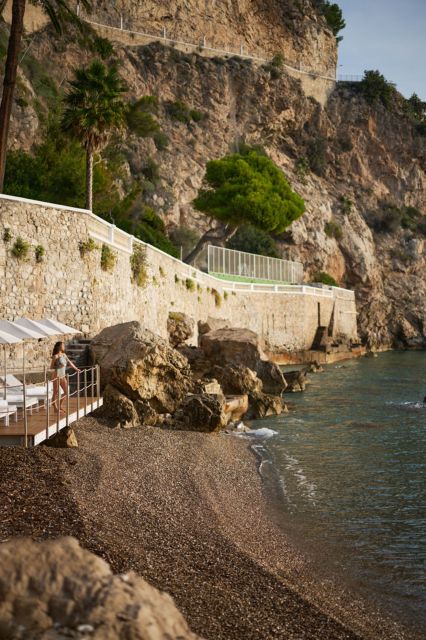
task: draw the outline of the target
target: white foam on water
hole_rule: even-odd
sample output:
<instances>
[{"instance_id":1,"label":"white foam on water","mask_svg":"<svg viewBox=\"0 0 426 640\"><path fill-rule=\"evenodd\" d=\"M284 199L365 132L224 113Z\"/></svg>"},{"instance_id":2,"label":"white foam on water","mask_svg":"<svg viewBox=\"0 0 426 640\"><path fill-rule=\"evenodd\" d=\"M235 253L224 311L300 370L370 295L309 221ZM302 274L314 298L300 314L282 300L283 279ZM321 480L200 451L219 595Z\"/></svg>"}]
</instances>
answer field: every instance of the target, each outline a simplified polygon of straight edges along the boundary
<instances>
[{"instance_id":1,"label":"white foam on water","mask_svg":"<svg viewBox=\"0 0 426 640\"><path fill-rule=\"evenodd\" d=\"M272 437L278 433L278 432L268 428L265 427L263 428L252 430L248 430L243 434L250 437L268 439Z\"/></svg>"},{"instance_id":2,"label":"white foam on water","mask_svg":"<svg viewBox=\"0 0 426 640\"><path fill-rule=\"evenodd\" d=\"M314 502L316 497L317 487L313 482L309 481L302 467L300 467L300 463L298 459L289 455L290 454L283 454L287 462L286 469L290 471L295 478L297 483L305 496L312 502Z\"/></svg>"}]
</instances>

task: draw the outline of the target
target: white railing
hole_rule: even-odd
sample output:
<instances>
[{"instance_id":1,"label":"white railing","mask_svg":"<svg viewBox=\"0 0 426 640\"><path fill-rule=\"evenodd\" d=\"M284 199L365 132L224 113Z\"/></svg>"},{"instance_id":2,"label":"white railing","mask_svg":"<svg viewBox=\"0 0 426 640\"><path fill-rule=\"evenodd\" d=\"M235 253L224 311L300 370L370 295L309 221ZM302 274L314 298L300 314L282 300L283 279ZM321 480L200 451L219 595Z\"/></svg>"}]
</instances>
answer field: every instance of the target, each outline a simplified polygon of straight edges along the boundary
<instances>
[{"instance_id":1,"label":"white railing","mask_svg":"<svg viewBox=\"0 0 426 640\"><path fill-rule=\"evenodd\" d=\"M281 283L299 284L303 282L303 266L300 262L290 261L216 246L208 245L208 272L213 275L231 276L259 280L268 280Z\"/></svg>"},{"instance_id":2,"label":"white railing","mask_svg":"<svg viewBox=\"0 0 426 640\"><path fill-rule=\"evenodd\" d=\"M143 31L136 29L124 27L125 21L122 13L120 16L119 25L111 25L91 19L87 16L82 15L82 10L78 9L78 13L83 21L92 26L126 34L133 38L143 38L147 43L159 41L174 46L185 47L191 51L202 54L204 53L227 57L234 56L260 63L267 63L271 62L271 58L249 54L245 50L245 45L241 44L238 50L220 48L207 45L206 37L202 36L198 42L189 42L181 39L168 36L165 26L158 34ZM282 67L292 72L326 80L335 83L337 77L327 75L327 72L320 72L309 67L305 67L299 62L288 61L282 63Z\"/></svg>"},{"instance_id":3,"label":"white railing","mask_svg":"<svg viewBox=\"0 0 426 640\"><path fill-rule=\"evenodd\" d=\"M46 207L73 212L85 216L87 221L89 236L127 254L132 254L134 244L142 245L146 250L166 259L174 265L175 273L182 278L189 278L205 286L218 287L225 291L284 294L309 295L328 298L345 296L346 299L354 300L354 291L319 284L305 285L268 284L228 281L207 274L159 249L142 241L112 224L100 218L87 209L81 209L13 196L0 194L0 201L4 200L37 205L42 208Z\"/></svg>"},{"instance_id":4,"label":"white railing","mask_svg":"<svg viewBox=\"0 0 426 640\"><path fill-rule=\"evenodd\" d=\"M67 387L65 394L60 388L58 378L54 378L56 371L45 369L41 373L40 369L32 369L31 373L37 372L43 375L43 382L31 384L27 382L28 371L20 375L23 381L19 384L10 385L3 382L0 386L0 397L7 405L6 409L2 408L0 414L0 418L6 426L21 426L24 446L28 447L30 435L36 441L45 440L93 410L93 405L98 406L101 400L100 377L99 365L85 367L65 376ZM30 433L35 419L38 425L37 433ZM75 389L70 391L70 381ZM40 427L44 422L44 427Z\"/></svg>"}]
</instances>

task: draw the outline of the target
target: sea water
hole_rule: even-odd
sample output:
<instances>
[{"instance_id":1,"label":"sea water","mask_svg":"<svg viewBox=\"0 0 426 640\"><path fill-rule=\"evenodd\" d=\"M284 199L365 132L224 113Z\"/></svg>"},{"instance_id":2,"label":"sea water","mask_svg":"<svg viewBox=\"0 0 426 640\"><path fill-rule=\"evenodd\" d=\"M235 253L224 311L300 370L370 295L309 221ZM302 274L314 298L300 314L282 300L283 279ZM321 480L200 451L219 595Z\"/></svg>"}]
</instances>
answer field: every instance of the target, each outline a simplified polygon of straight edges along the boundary
<instances>
[{"instance_id":1,"label":"sea water","mask_svg":"<svg viewBox=\"0 0 426 640\"><path fill-rule=\"evenodd\" d=\"M341 574L366 597L393 611L395 615L426 628L426 405L422 402L426 393L426 352L387 352L374 359L365 358L327 366L325 373L310 374L311 383L305 393L284 396L293 405L289 414L256 422L253 427L269 428L277 433L261 445L279 483L279 502L289 534L312 550L327 569Z\"/></svg>"}]
</instances>

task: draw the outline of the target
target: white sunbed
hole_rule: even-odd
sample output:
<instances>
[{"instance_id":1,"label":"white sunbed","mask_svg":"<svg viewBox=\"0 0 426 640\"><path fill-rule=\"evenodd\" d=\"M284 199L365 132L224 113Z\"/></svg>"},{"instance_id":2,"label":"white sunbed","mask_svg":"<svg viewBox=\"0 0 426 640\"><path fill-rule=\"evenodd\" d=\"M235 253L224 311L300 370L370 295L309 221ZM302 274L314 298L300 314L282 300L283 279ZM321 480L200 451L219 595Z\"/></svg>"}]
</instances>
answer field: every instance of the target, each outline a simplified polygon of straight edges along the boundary
<instances>
[{"instance_id":1,"label":"white sunbed","mask_svg":"<svg viewBox=\"0 0 426 640\"><path fill-rule=\"evenodd\" d=\"M24 397L22 394L10 393L6 393L6 400L9 405L11 404L15 406L20 409L24 409ZM25 399L25 405L27 410L32 414L33 409L38 407L39 403L39 398L35 397L31 398L27 396Z\"/></svg>"},{"instance_id":2,"label":"white sunbed","mask_svg":"<svg viewBox=\"0 0 426 640\"><path fill-rule=\"evenodd\" d=\"M53 394L53 385L50 381L47 387L47 384L26 385L26 397L37 398L41 400L45 400L47 396L47 388L49 389L49 399L51 399ZM4 384L5 379L6 381L7 394L11 393L14 394L23 394L23 383L12 374L7 374L6 377L0 375L0 383Z\"/></svg>"},{"instance_id":3,"label":"white sunbed","mask_svg":"<svg viewBox=\"0 0 426 640\"><path fill-rule=\"evenodd\" d=\"M5 420L5 427L9 426L9 416L14 415L17 420L17 406L8 403L8 401L0 400L0 420Z\"/></svg>"}]
</instances>

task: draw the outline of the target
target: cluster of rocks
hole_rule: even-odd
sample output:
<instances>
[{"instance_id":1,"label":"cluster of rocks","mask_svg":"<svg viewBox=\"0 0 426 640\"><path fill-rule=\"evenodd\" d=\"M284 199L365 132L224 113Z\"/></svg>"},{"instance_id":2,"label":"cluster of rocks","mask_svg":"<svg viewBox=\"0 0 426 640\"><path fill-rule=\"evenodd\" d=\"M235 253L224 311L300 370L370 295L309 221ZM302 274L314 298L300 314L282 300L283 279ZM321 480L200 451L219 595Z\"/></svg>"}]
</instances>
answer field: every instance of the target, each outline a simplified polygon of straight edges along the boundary
<instances>
[{"instance_id":1,"label":"cluster of rocks","mask_svg":"<svg viewBox=\"0 0 426 640\"><path fill-rule=\"evenodd\" d=\"M250 330L228 327L214 320L199 325L199 343L197 347L184 344L194 332L194 322L183 314L171 314L168 322L169 342L143 328L139 322L134 321L106 328L91 341L91 359L100 366L104 403L102 412L116 426L127 428L145 425L163 425L170 428L214 432L236 423L243 417L252 419L281 414L287 409L281 395L287 390L304 389L306 372L292 376L289 384L278 366L266 358L259 336Z\"/></svg>"}]
</instances>

